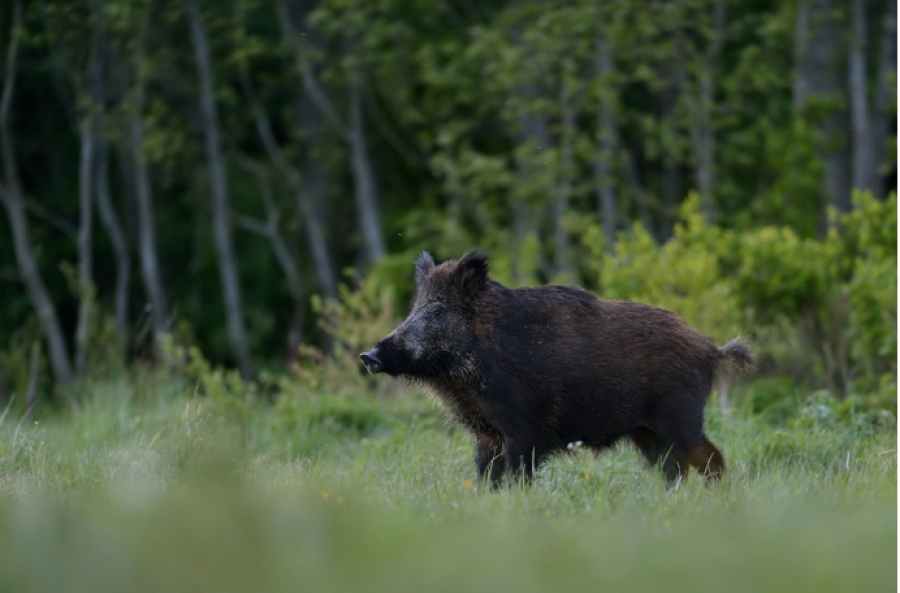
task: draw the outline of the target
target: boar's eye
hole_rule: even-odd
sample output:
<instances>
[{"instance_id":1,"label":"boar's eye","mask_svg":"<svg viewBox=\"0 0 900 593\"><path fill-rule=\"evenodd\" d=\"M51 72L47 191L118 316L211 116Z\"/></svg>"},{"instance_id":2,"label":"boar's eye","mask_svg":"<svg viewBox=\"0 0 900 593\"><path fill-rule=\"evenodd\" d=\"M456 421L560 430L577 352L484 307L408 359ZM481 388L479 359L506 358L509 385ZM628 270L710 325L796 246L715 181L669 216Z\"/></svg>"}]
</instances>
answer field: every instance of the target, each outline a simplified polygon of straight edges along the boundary
<instances>
[{"instance_id":1,"label":"boar's eye","mask_svg":"<svg viewBox=\"0 0 900 593\"><path fill-rule=\"evenodd\" d=\"M443 307L436 307L430 310L429 316L432 321L441 321L445 315L445 311Z\"/></svg>"}]
</instances>

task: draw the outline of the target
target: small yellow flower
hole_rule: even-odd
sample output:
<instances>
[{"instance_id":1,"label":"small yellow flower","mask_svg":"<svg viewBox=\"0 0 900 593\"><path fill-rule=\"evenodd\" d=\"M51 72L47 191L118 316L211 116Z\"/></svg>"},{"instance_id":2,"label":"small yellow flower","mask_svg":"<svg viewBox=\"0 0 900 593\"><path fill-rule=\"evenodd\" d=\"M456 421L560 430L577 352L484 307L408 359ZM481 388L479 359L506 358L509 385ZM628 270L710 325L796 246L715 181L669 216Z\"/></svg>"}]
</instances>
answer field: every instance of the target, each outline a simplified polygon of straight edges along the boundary
<instances>
[{"instance_id":1,"label":"small yellow flower","mask_svg":"<svg viewBox=\"0 0 900 593\"><path fill-rule=\"evenodd\" d=\"M464 490L470 491L474 488L474 484L473 480L468 479L463 482L463 486Z\"/></svg>"},{"instance_id":2,"label":"small yellow flower","mask_svg":"<svg viewBox=\"0 0 900 593\"><path fill-rule=\"evenodd\" d=\"M339 503L343 503L344 500L342 496L338 495L336 498L337 502Z\"/></svg>"},{"instance_id":3,"label":"small yellow flower","mask_svg":"<svg viewBox=\"0 0 900 593\"><path fill-rule=\"evenodd\" d=\"M429 518L434 519L436 518L436 514L432 512L431 514L430 512Z\"/></svg>"},{"instance_id":4,"label":"small yellow flower","mask_svg":"<svg viewBox=\"0 0 900 593\"><path fill-rule=\"evenodd\" d=\"M36 426L40 424L39 423L38 421L34 421L34 425Z\"/></svg>"},{"instance_id":5,"label":"small yellow flower","mask_svg":"<svg viewBox=\"0 0 900 593\"><path fill-rule=\"evenodd\" d=\"M552 515L551 511L548 510L544 512L544 516L547 517L551 517Z\"/></svg>"},{"instance_id":6,"label":"small yellow flower","mask_svg":"<svg viewBox=\"0 0 900 593\"><path fill-rule=\"evenodd\" d=\"M326 491L323 491L321 494L323 500L327 500L330 498L330 494Z\"/></svg>"},{"instance_id":7,"label":"small yellow flower","mask_svg":"<svg viewBox=\"0 0 900 593\"><path fill-rule=\"evenodd\" d=\"M671 523L668 519L664 521L664 526L665 528L669 528L671 527Z\"/></svg>"},{"instance_id":8,"label":"small yellow flower","mask_svg":"<svg viewBox=\"0 0 900 593\"><path fill-rule=\"evenodd\" d=\"M584 480L586 480L586 481L590 479L590 476L587 474L584 475Z\"/></svg>"},{"instance_id":9,"label":"small yellow flower","mask_svg":"<svg viewBox=\"0 0 900 593\"><path fill-rule=\"evenodd\" d=\"M71 478L65 477L64 480L65 485L67 486L71 486L72 482Z\"/></svg>"}]
</instances>

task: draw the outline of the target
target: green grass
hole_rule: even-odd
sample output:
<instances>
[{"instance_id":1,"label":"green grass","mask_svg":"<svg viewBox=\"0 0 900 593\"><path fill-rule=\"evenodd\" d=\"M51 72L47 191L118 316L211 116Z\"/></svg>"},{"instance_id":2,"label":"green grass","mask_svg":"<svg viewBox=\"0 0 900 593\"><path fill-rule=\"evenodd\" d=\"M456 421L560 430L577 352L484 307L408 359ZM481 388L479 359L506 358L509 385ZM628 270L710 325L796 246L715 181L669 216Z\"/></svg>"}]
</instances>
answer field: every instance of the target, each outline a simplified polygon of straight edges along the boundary
<instances>
[{"instance_id":1,"label":"green grass","mask_svg":"<svg viewBox=\"0 0 900 593\"><path fill-rule=\"evenodd\" d=\"M710 408L707 433L725 452L730 472L722 485L708 489L696 477L668 490L627 445L596 457L584 451L551 460L531 485L512 485L495 492L475 484L470 438L448 425L425 398L402 392L377 399L357 392L333 396L285 395L275 404L235 404L224 397L199 397L183 379L152 376L84 386L76 404L27 422L9 413L0 424L0 590L5 591L573 591L896 591L897 526L896 505L897 447L892 414L857 410L819 396L780 416L779 422L739 409L724 415Z\"/></svg>"}]
</instances>

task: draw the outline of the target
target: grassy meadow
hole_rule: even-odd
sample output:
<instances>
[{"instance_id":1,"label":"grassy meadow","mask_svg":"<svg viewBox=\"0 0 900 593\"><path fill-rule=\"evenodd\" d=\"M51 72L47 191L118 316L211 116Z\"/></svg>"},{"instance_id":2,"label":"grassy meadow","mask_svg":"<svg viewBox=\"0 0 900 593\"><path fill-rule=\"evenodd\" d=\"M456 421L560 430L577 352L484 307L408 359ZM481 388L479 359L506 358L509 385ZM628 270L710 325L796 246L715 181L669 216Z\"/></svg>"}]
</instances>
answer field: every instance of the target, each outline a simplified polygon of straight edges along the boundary
<instances>
[{"instance_id":1,"label":"grassy meadow","mask_svg":"<svg viewBox=\"0 0 900 593\"><path fill-rule=\"evenodd\" d=\"M221 375L202 384L180 373L134 372L127 378L89 382L71 390L66 406L26 418L8 411L0 424L0 590L5 591L549 591L892 591L897 586L896 416L818 393L793 392L777 413L752 410L753 385L742 387L727 414L710 402L707 433L725 452L730 472L722 485L707 489L695 473L679 487L668 489L627 444L598 456L582 450L551 460L531 485L511 484L496 492L476 484L469 436L449 424L429 400L385 378L366 388L322 394L284 384L278 394L228 397Z\"/></svg>"}]
</instances>

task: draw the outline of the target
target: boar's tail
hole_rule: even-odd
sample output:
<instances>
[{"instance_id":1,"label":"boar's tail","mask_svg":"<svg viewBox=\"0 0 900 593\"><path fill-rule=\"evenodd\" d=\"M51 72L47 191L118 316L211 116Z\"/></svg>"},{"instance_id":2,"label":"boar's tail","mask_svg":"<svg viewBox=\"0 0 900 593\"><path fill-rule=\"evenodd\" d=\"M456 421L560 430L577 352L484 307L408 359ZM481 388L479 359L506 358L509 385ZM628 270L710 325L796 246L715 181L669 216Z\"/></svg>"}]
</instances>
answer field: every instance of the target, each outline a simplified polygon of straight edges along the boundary
<instances>
[{"instance_id":1,"label":"boar's tail","mask_svg":"<svg viewBox=\"0 0 900 593\"><path fill-rule=\"evenodd\" d=\"M741 371L745 371L752 367L754 360L753 356L750 350L738 337L730 341L720 348L718 350L721 358L725 360L731 365L734 370Z\"/></svg>"}]
</instances>

